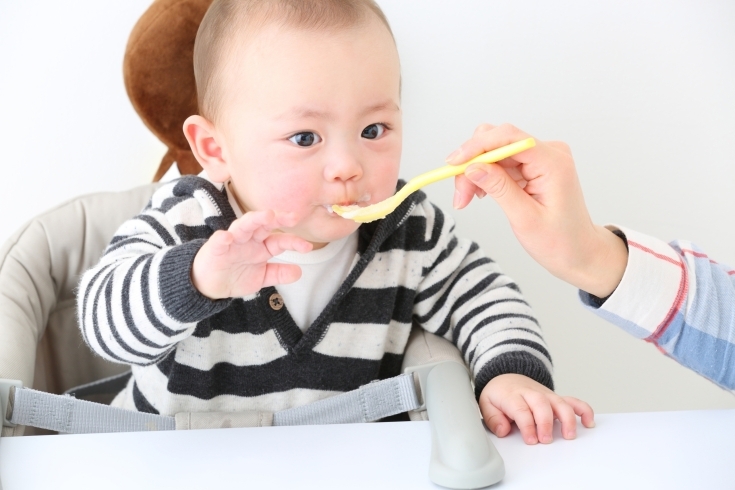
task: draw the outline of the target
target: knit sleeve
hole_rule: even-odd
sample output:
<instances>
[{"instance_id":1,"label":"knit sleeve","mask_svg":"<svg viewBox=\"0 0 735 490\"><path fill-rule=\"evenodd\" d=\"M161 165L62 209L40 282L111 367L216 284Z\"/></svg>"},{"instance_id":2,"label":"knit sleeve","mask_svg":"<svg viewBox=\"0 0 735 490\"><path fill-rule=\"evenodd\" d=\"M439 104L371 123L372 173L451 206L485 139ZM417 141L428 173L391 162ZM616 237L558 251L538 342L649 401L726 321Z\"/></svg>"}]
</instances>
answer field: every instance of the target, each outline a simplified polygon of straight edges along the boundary
<instances>
[{"instance_id":1,"label":"knit sleeve","mask_svg":"<svg viewBox=\"0 0 735 490\"><path fill-rule=\"evenodd\" d=\"M629 250L628 262L622 280L614 292L603 302L580 290L580 297L583 303L596 314L618 326L634 336L652 343L661 351L685 366L706 377L725 389L735 390L735 270L709 258L706 253L690 242L679 240L669 243L626 228L609 226L614 230L622 233Z\"/></svg>"},{"instance_id":2,"label":"knit sleeve","mask_svg":"<svg viewBox=\"0 0 735 490\"><path fill-rule=\"evenodd\" d=\"M531 308L512 279L502 273L498 265L484 254L476 243L455 236L453 220L427 201L421 204L432 236L431 251L424 266L424 275L417 292L414 311L416 319L426 330L450 340L458 347L474 378L477 397L491 379L501 374L512 373L525 375L552 389L552 362L540 328Z\"/></svg>"},{"instance_id":3,"label":"knit sleeve","mask_svg":"<svg viewBox=\"0 0 735 490\"><path fill-rule=\"evenodd\" d=\"M104 358L114 362L141 365L153 364L162 358L179 342L192 334L198 322L225 308L229 300L213 301L200 294L194 287L190 278L190 271L195 255L214 229L226 227L227 218L223 215L222 206L218 205L215 188L207 182L193 177L187 177L163 186L157 190L144 210L119 228L98 264L82 275L77 297L77 311L83 338L92 350Z\"/></svg>"}]
</instances>

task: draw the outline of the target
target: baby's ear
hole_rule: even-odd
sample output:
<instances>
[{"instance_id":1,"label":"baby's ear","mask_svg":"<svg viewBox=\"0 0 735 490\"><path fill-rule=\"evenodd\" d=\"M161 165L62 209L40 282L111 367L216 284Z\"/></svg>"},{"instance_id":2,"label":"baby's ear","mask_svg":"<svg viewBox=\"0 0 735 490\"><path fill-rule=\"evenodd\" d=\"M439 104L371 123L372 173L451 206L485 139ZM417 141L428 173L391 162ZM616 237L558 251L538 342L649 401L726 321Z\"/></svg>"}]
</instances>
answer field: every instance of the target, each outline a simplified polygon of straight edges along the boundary
<instances>
[{"instance_id":1,"label":"baby's ear","mask_svg":"<svg viewBox=\"0 0 735 490\"><path fill-rule=\"evenodd\" d=\"M212 123L203 117L198 115L191 115L185 121L183 127L183 131L186 138L196 159L206 172L209 178L215 182L226 182L230 177L227 165L222 156L222 148L218 141L219 137Z\"/></svg>"}]
</instances>

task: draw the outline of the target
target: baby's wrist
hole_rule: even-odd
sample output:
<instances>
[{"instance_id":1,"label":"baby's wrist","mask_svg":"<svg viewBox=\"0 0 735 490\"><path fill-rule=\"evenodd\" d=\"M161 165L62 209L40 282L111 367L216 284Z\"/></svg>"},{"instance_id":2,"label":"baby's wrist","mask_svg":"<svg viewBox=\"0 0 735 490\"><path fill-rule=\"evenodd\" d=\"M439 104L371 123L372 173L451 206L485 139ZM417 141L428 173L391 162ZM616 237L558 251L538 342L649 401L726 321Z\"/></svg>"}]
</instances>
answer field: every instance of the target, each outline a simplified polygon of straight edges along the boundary
<instances>
[{"instance_id":1,"label":"baby's wrist","mask_svg":"<svg viewBox=\"0 0 735 490\"><path fill-rule=\"evenodd\" d=\"M201 263L201 249L194 258L190 272L190 280L193 287L203 296L211 300L215 301L222 298L206 287L207 281L203 274L206 275L206 267L203 267Z\"/></svg>"}]
</instances>

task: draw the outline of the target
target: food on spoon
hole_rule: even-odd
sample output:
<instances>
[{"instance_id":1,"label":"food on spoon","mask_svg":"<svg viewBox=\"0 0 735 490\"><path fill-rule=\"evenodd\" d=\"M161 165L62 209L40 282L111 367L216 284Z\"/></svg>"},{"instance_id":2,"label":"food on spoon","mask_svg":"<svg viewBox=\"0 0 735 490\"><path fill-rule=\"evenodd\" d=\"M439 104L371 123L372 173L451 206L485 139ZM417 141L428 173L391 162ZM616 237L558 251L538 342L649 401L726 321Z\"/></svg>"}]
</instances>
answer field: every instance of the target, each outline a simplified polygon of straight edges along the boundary
<instances>
[{"instance_id":1,"label":"food on spoon","mask_svg":"<svg viewBox=\"0 0 735 490\"><path fill-rule=\"evenodd\" d=\"M356 216L361 209L365 209L356 204L344 206L338 205L333 205L332 210L344 218L351 219Z\"/></svg>"}]
</instances>

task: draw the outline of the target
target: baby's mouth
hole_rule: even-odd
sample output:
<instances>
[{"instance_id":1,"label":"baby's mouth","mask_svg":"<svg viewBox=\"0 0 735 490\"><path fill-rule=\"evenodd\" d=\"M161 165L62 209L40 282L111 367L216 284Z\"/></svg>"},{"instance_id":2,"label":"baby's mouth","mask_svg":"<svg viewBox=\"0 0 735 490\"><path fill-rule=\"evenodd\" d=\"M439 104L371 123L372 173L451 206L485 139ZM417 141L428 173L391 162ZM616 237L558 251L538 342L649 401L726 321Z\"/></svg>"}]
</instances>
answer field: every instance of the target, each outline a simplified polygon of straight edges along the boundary
<instances>
[{"instance_id":1,"label":"baby's mouth","mask_svg":"<svg viewBox=\"0 0 735 490\"><path fill-rule=\"evenodd\" d=\"M366 194L356 201L352 202L348 202L343 204L338 205L349 208L354 208L354 209L367 206L371 198L371 194ZM324 205L330 215L336 215L332 208L332 204Z\"/></svg>"}]
</instances>

